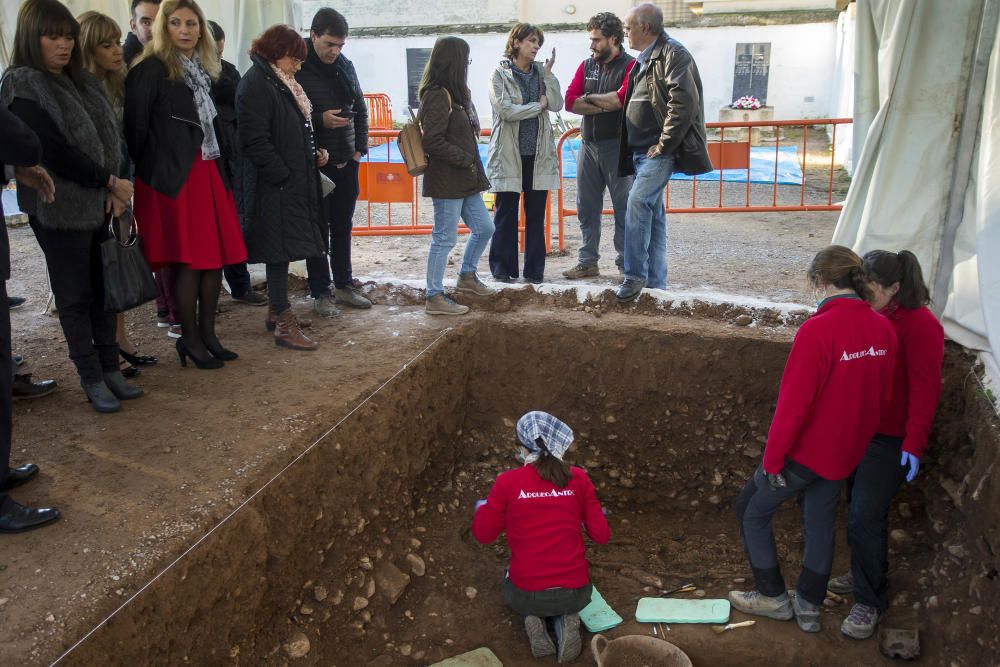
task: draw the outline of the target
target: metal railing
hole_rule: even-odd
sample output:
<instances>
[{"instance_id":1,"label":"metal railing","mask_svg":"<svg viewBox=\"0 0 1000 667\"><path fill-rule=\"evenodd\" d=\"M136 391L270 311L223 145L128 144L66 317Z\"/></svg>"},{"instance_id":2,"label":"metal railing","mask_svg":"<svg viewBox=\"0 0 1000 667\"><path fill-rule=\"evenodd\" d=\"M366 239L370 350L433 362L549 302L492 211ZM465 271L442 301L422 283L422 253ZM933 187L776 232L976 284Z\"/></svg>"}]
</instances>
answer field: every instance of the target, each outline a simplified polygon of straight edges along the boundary
<instances>
[{"instance_id":1,"label":"metal railing","mask_svg":"<svg viewBox=\"0 0 1000 667\"><path fill-rule=\"evenodd\" d=\"M849 118L728 122L708 123L710 153L715 167L719 170L718 180L694 177L687 181L670 181L664 193L668 213L723 213L746 212L838 211L843 206L833 201L836 169L835 152L838 126L853 123ZM355 226L353 233L358 236L429 235L434 225L420 220L420 177L410 177L403 164L388 162L391 146L399 130L371 129L369 135L372 139L368 161L362 163L359 174L360 190L359 198L367 204L366 224ZM555 193L556 238L559 251L564 249L565 217L576 216L577 211L566 204L566 180L563 176L563 151L565 142L579 135L579 129L572 128L561 135L556 145L561 185ZM774 132L766 141L774 144L774 164L769 179L752 181L750 160L752 155L758 158L771 147L761 147L759 133ZM808 140L810 128L830 126L829 161L818 162L810 159ZM792 184L778 182L782 147L796 147L801 182ZM551 192L547 202L545 224L546 251L551 251L553 206ZM393 224L393 206L409 208L409 222ZM373 206L385 206L384 220L373 220ZM522 250L524 242L524 214L522 205L519 227ZM690 205L676 205L681 198L687 204L686 188L690 190ZM818 182L825 183L824 187L807 191L807 181L811 187ZM483 129L480 136L489 138L491 130ZM465 225L459 225L459 233L469 233ZM385 162L378 161L381 151L385 151ZM732 180L738 171L745 180ZM610 216L614 210L606 209L601 212ZM820 201L812 201L819 193ZM801 139L794 135L801 131ZM383 217L378 210L376 217Z\"/></svg>"}]
</instances>

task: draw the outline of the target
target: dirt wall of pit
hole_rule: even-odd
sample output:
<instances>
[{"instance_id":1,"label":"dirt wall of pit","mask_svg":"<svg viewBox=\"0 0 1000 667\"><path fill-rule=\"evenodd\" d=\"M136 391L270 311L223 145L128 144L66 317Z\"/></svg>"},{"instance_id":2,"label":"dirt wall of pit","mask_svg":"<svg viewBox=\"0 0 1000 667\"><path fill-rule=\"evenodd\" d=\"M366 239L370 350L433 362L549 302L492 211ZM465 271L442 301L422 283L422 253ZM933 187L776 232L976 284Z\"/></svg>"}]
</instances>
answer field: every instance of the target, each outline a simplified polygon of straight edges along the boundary
<instances>
[{"instance_id":1,"label":"dirt wall of pit","mask_svg":"<svg viewBox=\"0 0 1000 667\"><path fill-rule=\"evenodd\" d=\"M424 498L445 484L462 453L456 445L465 429L495 430L497 422L506 424L513 442L513 419L532 408L569 416L581 442L581 457L617 461L591 473L608 502L653 503L668 497L680 509L695 498L725 500L760 458L790 337L703 322L623 327L623 319L559 321L546 318L516 327L488 317L455 330L354 413L330 437L269 486L72 654L66 664L281 664L300 654L297 664L364 665L377 658L387 622L403 613L391 603L414 574L407 564L414 555L432 572L448 554L436 553L437 564L421 550L422 528L435 522L436 513L468 512L468 507L426 507ZM937 423L937 469L932 482L939 497L957 498L954 508L927 503L946 525L931 578L958 577L954 590L966 588L981 607L978 618L960 617L954 630L971 637L982 622L991 628L998 618L994 546L998 544L999 488L991 482L993 465L1000 454L996 425L967 377L970 361L958 347L948 348L944 399ZM989 663L997 649L995 636L982 634L981 642L968 651ZM341 416L332 414L328 424L316 424L310 443Z\"/></svg>"},{"instance_id":2,"label":"dirt wall of pit","mask_svg":"<svg viewBox=\"0 0 1000 667\"><path fill-rule=\"evenodd\" d=\"M684 323L680 332L641 330L624 338L619 323L595 320L593 326L576 327L545 322L514 328L483 320L455 331L358 410L330 437L274 482L71 654L66 664L254 664L283 660L298 630L305 630L314 649L329 643L334 652L311 651L309 658L360 665L371 656L352 656L344 641L364 639L370 621L390 605L382 590L364 604L362 582L390 579L396 571L378 573L378 563L393 563L405 570L406 554L412 553L424 485L445 477L461 453L451 446L463 429L507 419L513 441L512 419L529 409L547 409L559 414L583 415L581 436L605 443L615 443L613 418L627 426L641 424L641 434L681 449L693 446L713 452L731 437L746 442L751 455L759 455L761 444L754 438L764 432L787 349L787 339L735 338L721 331L711 334L702 325ZM699 430L708 397L746 415L740 435ZM328 582L323 600L315 600L315 578ZM311 600L315 609L304 619L301 605ZM317 425L309 440L321 434L326 425ZM369 559L359 571L359 558ZM705 480L687 480L696 487Z\"/></svg>"}]
</instances>

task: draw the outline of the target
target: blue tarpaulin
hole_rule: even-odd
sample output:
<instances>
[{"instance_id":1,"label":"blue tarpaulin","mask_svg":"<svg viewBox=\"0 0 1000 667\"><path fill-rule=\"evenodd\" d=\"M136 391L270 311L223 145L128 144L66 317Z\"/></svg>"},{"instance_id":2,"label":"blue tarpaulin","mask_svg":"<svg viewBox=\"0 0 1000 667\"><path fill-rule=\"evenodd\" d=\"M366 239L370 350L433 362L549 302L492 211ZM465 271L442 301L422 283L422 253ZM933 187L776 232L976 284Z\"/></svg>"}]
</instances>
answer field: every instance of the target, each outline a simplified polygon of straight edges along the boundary
<instances>
[{"instance_id":1,"label":"blue tarpaulin","mask_svg":"<svg viewBox=\"0 0 1000 667\"><path fill-rule=\"evenodd\" d=\"M775 177L775 151L773 147L751 147L749 177L751 183L802 185L802 174L800 160L796 146L785 146L778 149L777 177ZM569 139L563 145L563 165L562 169L564 178L576 178L576 157L580 143L580 139ZM744 169L725 169L722 173L718 170L698 176L699 180L719 182L720 176L724 182L747 183L748 170ZM370 149L369 157L372 162L383 162L402 163L403 161L395 142ZM478 145L481 160L485 167L489 145L482 143ZM690 176L675 173L671 180L691 180Z\"/></svg>"}]
</instances>

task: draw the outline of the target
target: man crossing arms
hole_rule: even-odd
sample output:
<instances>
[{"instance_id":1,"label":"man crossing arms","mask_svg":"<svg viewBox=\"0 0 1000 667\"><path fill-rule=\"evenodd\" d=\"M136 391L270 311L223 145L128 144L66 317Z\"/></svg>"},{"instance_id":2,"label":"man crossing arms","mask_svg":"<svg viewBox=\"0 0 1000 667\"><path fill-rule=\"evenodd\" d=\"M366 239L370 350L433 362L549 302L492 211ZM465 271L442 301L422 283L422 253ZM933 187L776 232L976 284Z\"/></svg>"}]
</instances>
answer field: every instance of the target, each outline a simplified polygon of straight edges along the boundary
<instances>
[{"instance_id":1,"label":"man crossing arms","mask_svg":"<svg viewBox=\"0 0 1000 667\"><path fill-rule=\"evenodd\" d=\"M566 94L566 108L583 116L581 127L581 145L577 160L577 208L582 238L577 265L562 273L566 278L575 279L599 275L598 264L602 214L605 188L610 191L615 217L614 242L617 268L624 272L624 234L628 194L633 182L633 176L618 176L618 161L622 111L606 111L587 100L590 95L617 91L622 85L636 60L623 50L624 28L620 19L612 12L602 12L591 18L587 26L592 57L582 62Z\"/></svg>"}]
</instances>

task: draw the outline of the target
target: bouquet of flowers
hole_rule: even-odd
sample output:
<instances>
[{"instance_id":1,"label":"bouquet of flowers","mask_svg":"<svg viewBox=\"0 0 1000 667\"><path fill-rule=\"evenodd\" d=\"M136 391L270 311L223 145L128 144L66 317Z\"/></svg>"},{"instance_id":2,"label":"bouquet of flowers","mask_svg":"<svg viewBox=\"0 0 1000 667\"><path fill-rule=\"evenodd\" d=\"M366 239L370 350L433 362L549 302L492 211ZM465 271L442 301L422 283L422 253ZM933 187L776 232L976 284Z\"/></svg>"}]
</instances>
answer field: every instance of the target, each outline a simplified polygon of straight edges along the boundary
<instances>
[{"instance_id":1,"label":"bouquet of flowers","mask_svg":"<svg viewBox=\"0 0 1000 667\"><path fill-rule=\"evenodd\" d=\"M751 96L744 96L732 103L731 107L735 109L750 110L756 110L761 108L762 104L758 98Z\"/></svg>"}]
</instances>

